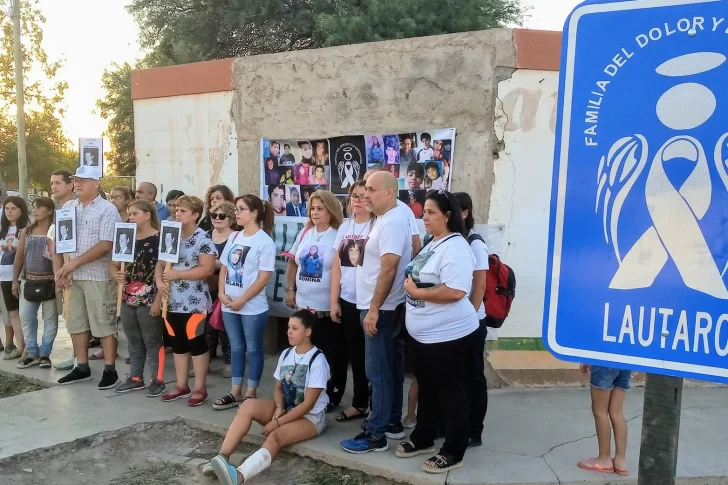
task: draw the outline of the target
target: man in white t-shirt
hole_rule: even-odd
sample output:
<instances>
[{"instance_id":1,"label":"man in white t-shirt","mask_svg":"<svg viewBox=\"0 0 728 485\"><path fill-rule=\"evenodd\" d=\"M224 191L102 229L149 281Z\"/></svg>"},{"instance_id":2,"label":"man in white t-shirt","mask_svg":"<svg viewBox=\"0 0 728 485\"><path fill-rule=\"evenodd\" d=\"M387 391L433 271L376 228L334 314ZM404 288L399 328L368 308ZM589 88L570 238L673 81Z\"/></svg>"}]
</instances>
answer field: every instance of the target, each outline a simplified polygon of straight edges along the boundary
<instances>
[{"instance_id":1,"label":"man in white t-shirt","mask_svg":"<svg viewBox=\"0 0 728 485\"><path fill-rule=\"evenodd\" d=\"M372 173L367 179L365 201L368 209L379 217L370 232L364 248L363 260L357 268L356 283L357 308L361 311L362 324L365 334L365 369L372 388L371 412L364 432L352 439L342 441L342 448L353 453L388 450L387 438L396 439L404 438L404 429L401 422L403 401L404 361L402 338L396 334L395 309L403 305L405 294L403 285L405 268L412 258L412 236L406 213L407 208L399 207L397 203L398 183L392 174L387 172Z\"/></svg>"}]
</instances>

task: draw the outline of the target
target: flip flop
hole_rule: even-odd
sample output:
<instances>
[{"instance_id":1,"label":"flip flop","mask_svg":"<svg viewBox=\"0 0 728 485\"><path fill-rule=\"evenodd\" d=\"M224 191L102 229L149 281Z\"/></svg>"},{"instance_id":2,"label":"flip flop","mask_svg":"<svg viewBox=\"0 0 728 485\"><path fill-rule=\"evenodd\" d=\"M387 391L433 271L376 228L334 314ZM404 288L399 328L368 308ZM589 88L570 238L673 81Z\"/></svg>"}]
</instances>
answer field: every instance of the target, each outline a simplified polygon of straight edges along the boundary
<instances>
[{"instance_id":1,"label":"flip flop","mask_svg":"<svg viewBox=\"0 0 728 485\"><path fill-rule=\"evenodd\" d=\"M346 415L345 411L341 411L334 419L338 422L345 422L347 421L366 418L367 414L367 410L365 407L363 410L360 408L353 408L359 413L350 416Z\"/></svg>"},{"instance_id":2,"label":"flip flop","mask_svg":"<svg viewBox=\"0 0 728 485\"><path fill-rule=\"evenodd\" d=\"M580 468L587 471L593 471L593 472L609 474L615 472L614 467L606 468L599 465L596 462L593 458L591 458L581 461L576 465Z\"/></svg>"},{"instance_id":3,"label":"flip flop","mask_svg":"<svg viewBox=\"0 0 728 485\"><path fill-rule=\"evenodd\" d=\"M235 399L235 398L232 394L228 394L216 400L213 404L213 410L226 410L238 406L244 402L245 398L239 401Z\"/></svg>"},{"instance_id":4,"label":"flip flop","mask_svg":"<svg viewBox=\"0 0 728 485\"><path fill-rule=\"evenodd\" d=\"M625 477L629 476L628 470L620 470L615 467L613 472L620 476Z\"/></svg>"}]
</instances>

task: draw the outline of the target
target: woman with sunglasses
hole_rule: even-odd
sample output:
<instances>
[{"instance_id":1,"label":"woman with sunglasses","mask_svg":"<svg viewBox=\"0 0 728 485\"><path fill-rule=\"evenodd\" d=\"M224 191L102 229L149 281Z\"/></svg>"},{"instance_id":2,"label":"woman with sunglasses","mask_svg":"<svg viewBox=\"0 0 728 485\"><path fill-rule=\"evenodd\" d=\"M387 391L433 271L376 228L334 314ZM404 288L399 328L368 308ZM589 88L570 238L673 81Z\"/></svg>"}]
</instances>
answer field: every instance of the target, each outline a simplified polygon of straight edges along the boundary
<instances>
[{"instance_id":1,"label":"woman with sunglasses","mask_svg":"<svg viewBox=\"0 0 728 485\"><path fill-rule=\"evenodd\" d=\"M219 274L222 264L219 257L225 249L228 239L236 228L235 217L235 205L226 201L221 203L211 210L209 215L213 228L208 234L212 240L216 247L218 256L215 273L208 280L210 294L213 302L218 299L218 286ZM231 355L230 342L226 332L215 329L209 323L210 317L206 324L206 338L208 345L211 358L215 358L219 341L221 343L224 363L223 377L230 378L230 362Z\"/></svg>"},{"instance_id":2,"label":"woman with sunglasses","mask_svg":"<svg viewBox=\"0 0 728 485\"><path fill-rule=\"evenodd\" d=\"M268 316L268 304L265 289L275 268L276 245L270 236L273 230L274 216L272 205L250 194L235 198L236 221L243 229L231 234L220 259L222 263L219 277L220 297L223 321L232 346L232 384L230 393L215 401L212 408L219 410L235 407L247 399L254 398L262 376L264 360L263 349L263 338ZM246 352L250 365L246 393L241 392L246 363Z\"/></svg>"}]
</instances>

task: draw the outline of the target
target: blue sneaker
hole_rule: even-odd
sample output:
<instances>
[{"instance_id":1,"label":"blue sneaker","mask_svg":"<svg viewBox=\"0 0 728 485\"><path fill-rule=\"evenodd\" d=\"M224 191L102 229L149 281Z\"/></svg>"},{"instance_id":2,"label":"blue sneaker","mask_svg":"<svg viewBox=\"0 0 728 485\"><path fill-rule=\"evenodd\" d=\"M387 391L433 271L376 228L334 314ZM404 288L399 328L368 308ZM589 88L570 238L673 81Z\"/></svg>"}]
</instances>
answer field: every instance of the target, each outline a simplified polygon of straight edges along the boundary
<instances>
[{"instance_id":1,"label":"blue sneaker","mask_svg":"<svg viewBox=\"0 0 728 485\"><path fill-rule=\"evenodd\" d=\"M361 454L371 452L382 452L388 450L388 443L386 437L383 437L379 439L374 438L371 434L364 432L352 439L342 441L341 446L345 451L356 454Z\"/></svg>"},{"instance_id":2,"label":"blue sneaker","mask_svg":"<svg viewBox=\"0 0 728 485\"><path fill-rule=\"evenodd\" d=\"M238 470L232 465L222 456L218 455L211 460L212 469L221 484L226 485L238 485Z\"/></svg>"}]
</instances>

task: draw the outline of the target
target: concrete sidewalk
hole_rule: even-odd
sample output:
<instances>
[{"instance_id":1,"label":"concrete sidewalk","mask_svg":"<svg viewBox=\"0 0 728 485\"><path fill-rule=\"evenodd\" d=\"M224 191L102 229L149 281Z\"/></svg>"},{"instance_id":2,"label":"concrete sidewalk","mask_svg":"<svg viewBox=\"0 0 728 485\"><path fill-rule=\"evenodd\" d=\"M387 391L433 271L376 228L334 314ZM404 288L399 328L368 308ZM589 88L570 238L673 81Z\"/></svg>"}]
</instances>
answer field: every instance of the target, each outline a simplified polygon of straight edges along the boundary
<instances>
[{"instance_id":1,"label":"concrete sidewalk","mask_svg":"<svg viewBox=\"0 0 728 485\"><path fill-rule=\"evenodd\" d=\"M635 389L629 394L625 409L630 429L628 461L632 477L625 478L582 471L575 466L578 460L597 453L590 407L588 389L491 390L483 447L467 451L465 466L446 475L428 475L419 470L424 456L406 460L395 458L393 450L397 442L390 440L390 452L354 455L345 452L339 447L340 440L357 435L360 421L344 424L336 423L331 415L328 429L321 437L294 447L290 451L332 464L411 484L575 484L580 483L607 484L636 482L640 436L643 389ZM189 408L183 400L167 403L147 398L144 392L122 394L95 390L104 365L92 361L94 380L17 396L0 401L3 431L0 441L0 459L29 451L144 422L183 418L190 424L208 430L224 433L234 415L234 411L213 411L211 401L229 392L229 380L220 377L221 361L215 358L208 382L209 400L203 407ZM709 484L728 484L728 462L724 458L725 437L728 433L728 388L685 388L683 406L678 473L680 483ZM14 361L0 361L0 372L22 375L51 384L66 372L37 368L18 370ZM263 381L258 393L261 398L272 397L273 383L272 374L277 357L269 356L266 360ZM70 353L67 333L61 328L53 356L54 360L60 360ZM171 356L167 356L165 376L170 389L175 378ZM126 351L123 342L117 364L120 376L129 370L123 361ZM249 438L253 443L260 440L260 427L255 425ZM349 403L352 396L348 392L343 402Z\"/></svg>"}]
</instances>

